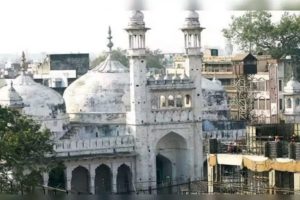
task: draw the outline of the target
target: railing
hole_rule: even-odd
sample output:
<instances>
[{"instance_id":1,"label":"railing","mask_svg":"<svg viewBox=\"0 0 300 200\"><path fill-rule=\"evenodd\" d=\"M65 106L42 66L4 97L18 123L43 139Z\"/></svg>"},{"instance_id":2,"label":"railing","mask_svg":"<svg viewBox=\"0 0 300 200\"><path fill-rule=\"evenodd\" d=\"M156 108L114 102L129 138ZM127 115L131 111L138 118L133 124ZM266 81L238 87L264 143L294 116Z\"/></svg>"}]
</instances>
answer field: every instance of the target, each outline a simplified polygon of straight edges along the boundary
<instances>
[{"instance_id":1,"label":"railing","mask_svg":"<svg viewBox=\"0 0 300 200\"><path fill-rule=\"evenodd\" d=\"M132 152L134 151L135 141L133 136L131 135L126 135L124 136L112 137L108 137L92 139L67 140L57 142L54 146L54 150L55 150L57 156L60 157L80 155L85 155L106 154Z\"/></svg>"},{"instance_id":2,"label":"railing","mask_svg":"<svg viewBox=\"0 0 300 200\"><path fill-rule=\"evenodd\" d=\"M102 113L104 114L98 113L69 113L70 121L74 122L87 123L99 123L104 124L102 123L119 124L125 124L126 114L127 113Z\"/></svg>"}]
</instances>

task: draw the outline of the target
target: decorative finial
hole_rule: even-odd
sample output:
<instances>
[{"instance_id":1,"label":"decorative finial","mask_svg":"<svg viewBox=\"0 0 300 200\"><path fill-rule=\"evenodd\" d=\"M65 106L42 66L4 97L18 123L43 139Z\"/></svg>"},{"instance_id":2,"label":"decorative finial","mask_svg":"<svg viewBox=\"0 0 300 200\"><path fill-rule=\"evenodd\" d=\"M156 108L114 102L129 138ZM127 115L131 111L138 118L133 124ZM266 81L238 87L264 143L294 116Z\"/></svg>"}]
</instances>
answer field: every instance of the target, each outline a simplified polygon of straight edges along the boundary
<instances>
[{"instance_id":1,"label":"decorative finial","mask_svg":"<svg viewBox=\"0 0 300 200\"><path fill-rule=\"evenodd\" d=\"M21 65L21 68L24 73L26 70L26 60L24 51L22 51Z\"/></svg>"},{"instance_id":2,"label":"decorative finial","mask_svg":"<svg viewBox=\"0 0 300 200\"><path fill-rule=\"evenodd\" d=\"M108 49L109 47L109 52L112 52L112 48L113 46L111 32L111 28L109 25L108 33L108 37L106 38L110 41L109 42L107 45Z\"/></svg>"}]
</instances>

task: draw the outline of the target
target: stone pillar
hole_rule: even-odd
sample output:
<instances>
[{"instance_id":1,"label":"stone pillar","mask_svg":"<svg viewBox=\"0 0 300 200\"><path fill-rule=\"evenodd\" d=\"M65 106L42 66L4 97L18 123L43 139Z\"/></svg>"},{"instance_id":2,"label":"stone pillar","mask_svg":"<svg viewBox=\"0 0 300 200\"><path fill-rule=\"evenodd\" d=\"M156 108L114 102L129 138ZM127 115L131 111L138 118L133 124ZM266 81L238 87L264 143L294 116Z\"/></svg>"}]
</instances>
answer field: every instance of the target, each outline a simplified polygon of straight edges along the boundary
<instances>
[{"instance_id":1,"label":"stone pillar","mask_svg":"<svg viewBox=\"0 0 300 200\"><path fill-rule=\"evenodd\" d=\"M95 194L95 167L93 165L89 165L89 170L90 176L89 180L90 192L91 194Z\"/></svg>"},{"instance_id":2,"label":"stone pillar","mask_svg":"<svg viewBox=\"0 0 300 200\"><path fill-rule=\"evenodd\" d=\"M48 185L49 175L46 171L44 174L43 172L43 186L45 187L49 186ZM46 189L44 190L46 195L48 192L48 190L49 189L45 188Z\"/></svg>"},{"instance_id":3,"label":"stone pillar","mask_svg":"<svg viewBox=\"0 0 300 200\"><path fill-rule=\"evenodd\" d=\"M300 173L294 173L294 194L298 194L299 196L300 192Z\"/></svg>"},{"instance_id":4,"label":"stone pillar","mask_svg":"<svg viewBox=\"0 0 300 200\"><path fill-rule=\"evenodd\" d=\"M112 171L112 191L113 193L117 193L117 177L118 167L117 163L112 163L112 169L111 167Z\"/></svg>"},{"instance_id":5,"label":"stone pillar","mask_svg":"<svg viewBox=\"0 0 300 200\"><path fill-rule=\"evenodd\" d=\"M269 173L269 189L270 187L269 191L269 194L273 194L277 192L274 190L274 189L276 181L275 170L271 170Z\"/></svg>"},{"instance_id":6,"label":"stone pillar","mask_svg":"<svg viewBox=\"0 0 300 200\"><path fill-rule=\"evenodd\" d=\"M48 186L49 175L46 171L44 174L43 172L43 184L44 186Z\"/></svg>"},{"instance_id":7,"label":"stone pillar","mask_svg":"<svg viewBox=\"0 0 300 200\"><path fill-rule=\"evenodd\" d=\"M213 193L214 191L213 187L214 177L214 167L209 165L209 162L207 162L207 168L208 172L207 170L208 182L208 193Z\"/></svg>"},{"instance_id":8,"label":"stone pillar","mask_svg":"<svg viewBox=\"0 0 300 200\"><path fill-rule=\"evenodd\" d=\"M65 172L66 176L66 188L69 192L71 190L71 186L72 172L73 169L69 166L66 166L66 174Z\"/></svg>"}]
</instances>

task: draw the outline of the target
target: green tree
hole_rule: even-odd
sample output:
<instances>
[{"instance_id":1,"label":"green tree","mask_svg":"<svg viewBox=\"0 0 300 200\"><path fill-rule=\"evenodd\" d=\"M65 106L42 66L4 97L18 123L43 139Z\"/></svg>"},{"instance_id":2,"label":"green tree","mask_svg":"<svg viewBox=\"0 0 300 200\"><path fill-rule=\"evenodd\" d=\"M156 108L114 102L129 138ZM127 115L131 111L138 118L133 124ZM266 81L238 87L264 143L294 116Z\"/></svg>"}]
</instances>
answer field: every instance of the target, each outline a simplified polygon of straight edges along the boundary
<instances>
[{"instance_id":1,"label":"green tree","mask_svg":"<svg viewBox=\"0 0 300 200\"><path fill-rule=\"evenodd\" d=\"M163 68L163 55L161 51L162 50L157 49L153 51L152 51L149 49L146 50L146 55L147 67L150 68Z\"/></svg>"},{"instance_id":2,"label":"green tree","mask_svg":"<svg viewBox=\"0 0 300 200\"><path fill-rule=\"evenodd\" d=\"M286 54L295 54L297 48L299 48L300 40L300 16L293 14L292 15L286 12L283 14L279 23L272 23L271 19L272 17L271 13L266 11L249 11L241 16L237 17L232 16L232 21L229 25L229 27L223 30L224 37L230 39L242 50L247 52L251 51L255 54L262 53L267 54L271 54L275 58L279 58Z\"/></svg>"},{"instance_id":3,"label":"green tree","mask_svg":"<svg viewBox=\"0 0 300 200\"><path fill-rule=\"evenodd\" d=\"M0 107L0 177L0 181L2 192L6 192L23 191L29 188L31 188L41 183L42 179L40 174L51 164L51 159L48 155L53 155L53 144L50 138L51 133L48 129L41 130L41 126L33 120L22 115L17 111Z\"/></svg>"}]
</instances>

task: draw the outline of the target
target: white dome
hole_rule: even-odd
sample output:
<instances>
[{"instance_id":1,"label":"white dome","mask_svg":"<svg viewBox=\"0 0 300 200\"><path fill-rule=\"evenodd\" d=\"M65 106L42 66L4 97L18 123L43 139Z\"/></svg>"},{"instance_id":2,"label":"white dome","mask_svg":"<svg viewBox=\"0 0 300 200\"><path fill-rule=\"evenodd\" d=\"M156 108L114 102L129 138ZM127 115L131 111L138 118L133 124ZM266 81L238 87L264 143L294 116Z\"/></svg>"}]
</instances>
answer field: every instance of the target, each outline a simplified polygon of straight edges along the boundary
<instances>
[{"instance_id":1,"label":"white dome","mask_svg":"<svg viewBox=\"0 0 300 200\"><path fill-rule=\"evenodd\" d=\"M214 77L212 81L212 82L221 86L222 86L222 85L221 81L217 79Z\"/></svg>"},{"instance_id":2,"label":"white dome","mask_svg":"<svg viewBox=\"0 0 300 200\"><path fill-rule=\"evenodd\" d=\"M12 84L10 84L5 86L1 88L0 89L0 105L4 107L17 108L22 108L23 106L23 101L20 95L17 93Z\"/></svg>"},{"instance_id":3,"label":"white dome","mask_svg":"<svg viewBox=\"0 0 300 200\"><path fill-rule=\"evenodd\" d=\"M184 24L184 28L191 28L198 27L200 26L199 19L199 14L195 11L188 11L187 15L186 16Z\"/></svg>"},{"instance_id":4,"label":"white dome","mask_svg":"<svg viewBox=\"0 0 300 200\"><path fill-rule=\"evenodd\" d=\"M289 80L284 88L284 92L289 93L300 93L300 85L299 81L297 81L293 76L290 81Z\"/></svg>"},{"instance_id":5,"label":"white dome","mask_svg":"<svg viewBox=\"0 0 300 200\"><path fill-rule=\"evenodd\" d=\"M224 91L224 89L222 85L219 83L222 83L218 80L212 81L203 77L202 78L202 89L209 90L220 91Z\"/></svg>"},{"instance_id":6,"label":"white dome","mask_svg":"<svg viewBox=\"0 0 300 200\"><path fill-rule=\"evenodd\" d=\"M25 106L23 110L25 114L30 116L37 117L56 118L59 113L64 113L65 109L64 101L61 95L52 89L35 82L33 80L30 76L22 74L16 78L13 82L14 87L18 94L22 97L24 105Z\"/></svg>"},{"instance_id":7,"label":"white dome","mask_svg":"<svg viewBox=\"0 0 300 200\"><path fill-rule=\"evenodd\" d=\"M134 26L143 26L145 25L144 18L144 14L140 11L134 10L136 11L132 11L131 13L130 20L128 25L129 27Z\"/></svg>"},{"instance_id":8,"label":"white dome","mask_svg":"<svg viewBox=\"0 0 300 200\"><path fill-rule=\"evenodd\" d=\"M117 61L111 60L109 56L104 62L75 81L66 89L64 93L64 97L66 104L67 113L125 113L129 108L129 77L129 72L127 68Z\"/></svg>"},{"instance_id":9,"label":"white dome","mask_svg":"<svg viewBox=\"0 0 300 200\"><path fill-rule=\"evenodd\" d=\"M199 18L199 14L195 11L188 11L186 18L191 19L198 19Z\"/></svg>"}]
</instances>

